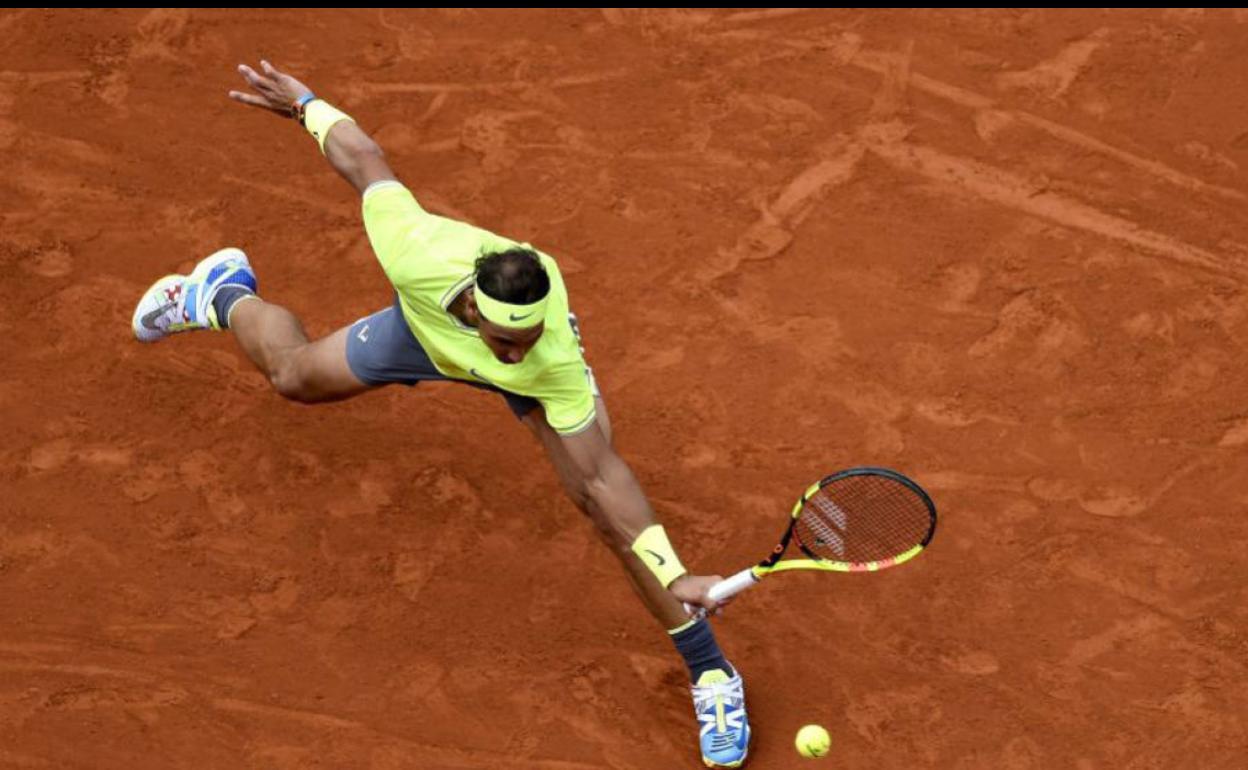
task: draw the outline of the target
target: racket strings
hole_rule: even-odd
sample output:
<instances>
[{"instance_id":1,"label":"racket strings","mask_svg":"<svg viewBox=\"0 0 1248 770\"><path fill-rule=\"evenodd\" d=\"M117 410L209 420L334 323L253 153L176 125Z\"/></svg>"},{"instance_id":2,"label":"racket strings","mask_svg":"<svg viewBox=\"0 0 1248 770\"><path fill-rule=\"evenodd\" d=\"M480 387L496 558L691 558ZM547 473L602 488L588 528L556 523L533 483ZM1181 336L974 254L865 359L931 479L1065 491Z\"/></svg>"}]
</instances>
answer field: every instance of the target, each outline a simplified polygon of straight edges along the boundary
<instances>
[{"instance_id":1,"label":"racket strings","mask_svg":"<svg viewBox=\"0 0 1248 770\"><path fill-rule=\"evenodd\" d=\"M836 562L863 563L891 559L925 541L933 524L931 512L923 499L906 485L886 476L866 474L844 477L828 483L805 502L796 523L795 534L802 546L819 558Z\"/></svg>"}]
</instances>

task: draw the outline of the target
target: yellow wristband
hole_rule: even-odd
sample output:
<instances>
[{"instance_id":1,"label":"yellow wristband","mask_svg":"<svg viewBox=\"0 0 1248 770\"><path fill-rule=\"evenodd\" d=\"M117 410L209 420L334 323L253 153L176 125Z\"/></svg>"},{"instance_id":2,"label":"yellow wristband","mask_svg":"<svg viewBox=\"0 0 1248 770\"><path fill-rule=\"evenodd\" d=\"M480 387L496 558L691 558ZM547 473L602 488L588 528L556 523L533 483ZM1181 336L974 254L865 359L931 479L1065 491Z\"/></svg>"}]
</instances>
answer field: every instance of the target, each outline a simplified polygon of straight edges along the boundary
<instances>
[{"instance_id":1,"label":"yellow wristband","mask_svg":"<svg viewBox=\"0 0 1248 770\"><path fill-rule=\"evenodd\" d=\"M323 154L325 153L324 143L332 126L343 120L354 121L350 116L335 108L323 100L317 99L308 103L304 108L304 115L303 122L307 131L317 140Z\"/></svg>"},{"instance_id":2,"label":"yellow wristband","mask_svg":"<svg viewBox=\"0 0 1248 770\"><path fill-rule=\"evenodd\" d=\"M631 549L652 572L665 589L679 577L685 574L686 570L675 553L662 525L654 524L644 530L632 544Z\"/></svg>"}]
</instances>

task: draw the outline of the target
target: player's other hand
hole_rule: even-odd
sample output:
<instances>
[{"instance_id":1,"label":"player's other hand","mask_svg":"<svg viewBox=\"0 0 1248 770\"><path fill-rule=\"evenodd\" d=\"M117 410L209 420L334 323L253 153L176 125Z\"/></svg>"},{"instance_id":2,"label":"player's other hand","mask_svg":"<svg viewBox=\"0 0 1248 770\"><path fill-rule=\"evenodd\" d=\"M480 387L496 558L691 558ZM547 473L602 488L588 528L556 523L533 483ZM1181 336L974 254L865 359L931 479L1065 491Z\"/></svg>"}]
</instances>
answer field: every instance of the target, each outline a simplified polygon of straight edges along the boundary
<instances>
[{"instance_id":1,"label":"player's other hand","mask_svg":"<svg viewBox=\"0 0 1248 770\"><path fill-rule=\"evenodd\" d=\"M269 110L286 117L294 116L293 105L301 97L312 92L309 88L293 77L276 69L267 60L261 60L261 73L244 64L240 64L237 69L254 93L231 90L228 96L235 101Z\"/></svg>"},{"instance_id":2,"label":"player's other hand","mask_svg":"<svg viewBox=\"0 0 1248 770\"><path fill-rule=\"evenodd\" d=\"M678 578L670 584L669 591L689 608L693 609L702 608L708 613L715 612L728 604L730 599L717 602L708 596L709 589L724 579L719 576L698 576L686 574Z\"/></svg>"}]
</instances>

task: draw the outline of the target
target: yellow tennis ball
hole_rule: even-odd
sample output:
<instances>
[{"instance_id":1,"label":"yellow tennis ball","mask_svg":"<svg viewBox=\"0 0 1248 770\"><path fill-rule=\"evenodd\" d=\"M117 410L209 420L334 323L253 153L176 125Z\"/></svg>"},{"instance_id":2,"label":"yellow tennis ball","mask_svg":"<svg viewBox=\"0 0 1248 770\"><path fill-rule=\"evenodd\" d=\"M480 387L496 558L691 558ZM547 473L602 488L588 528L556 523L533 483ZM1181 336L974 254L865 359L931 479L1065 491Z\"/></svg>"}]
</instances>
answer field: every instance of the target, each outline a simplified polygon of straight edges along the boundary
<instances>
[{"instance_id":1,"label":"yellow tennis ball","mask_svg":"<svg viewBox=\"0 0 1248 770\"><path fill-rule=\"evenodd\" d=\"M795 742L798 753L802 756L808 758L818 758L826 755L830 752L831 740L829 733L821 725L804 725L797 733Z\"/></svg>"}]
</instances>

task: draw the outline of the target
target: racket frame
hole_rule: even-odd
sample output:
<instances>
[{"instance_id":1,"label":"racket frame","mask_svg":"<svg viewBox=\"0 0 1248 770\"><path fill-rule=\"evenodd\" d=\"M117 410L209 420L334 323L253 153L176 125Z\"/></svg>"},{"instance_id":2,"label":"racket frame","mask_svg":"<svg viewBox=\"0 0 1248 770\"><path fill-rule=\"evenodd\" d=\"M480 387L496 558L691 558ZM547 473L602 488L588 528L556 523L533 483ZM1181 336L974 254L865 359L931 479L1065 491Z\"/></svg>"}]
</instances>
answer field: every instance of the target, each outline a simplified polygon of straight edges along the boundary
<instances>
[{"instance_id":1,"label":"racket frame","mask_svg":"<svg viewBox=\"0 0 1248 770\"><path fill-rule=\"evenodd\" d=\"M794 505L785 532L768 557L756 565L733 575L712 587L708 592L710 598L719 602L752 586L770 573L801 569L837 572L874 572L907 562L921 553L934 536L937 522L936 508L929 495L915 482L903 475L890 469L872 466L860 466L830 475L811 485ZM865 475L882 476L902 484L918 496L929 512L930 526L921 542L902 553L890 558L865 563L845 562L823 559L811 551L798 539L797 546L809 558L781 560L794 536L795 528L806 503L823 488L829 484L850 477Z\"/></svg>"}]
</instances>

